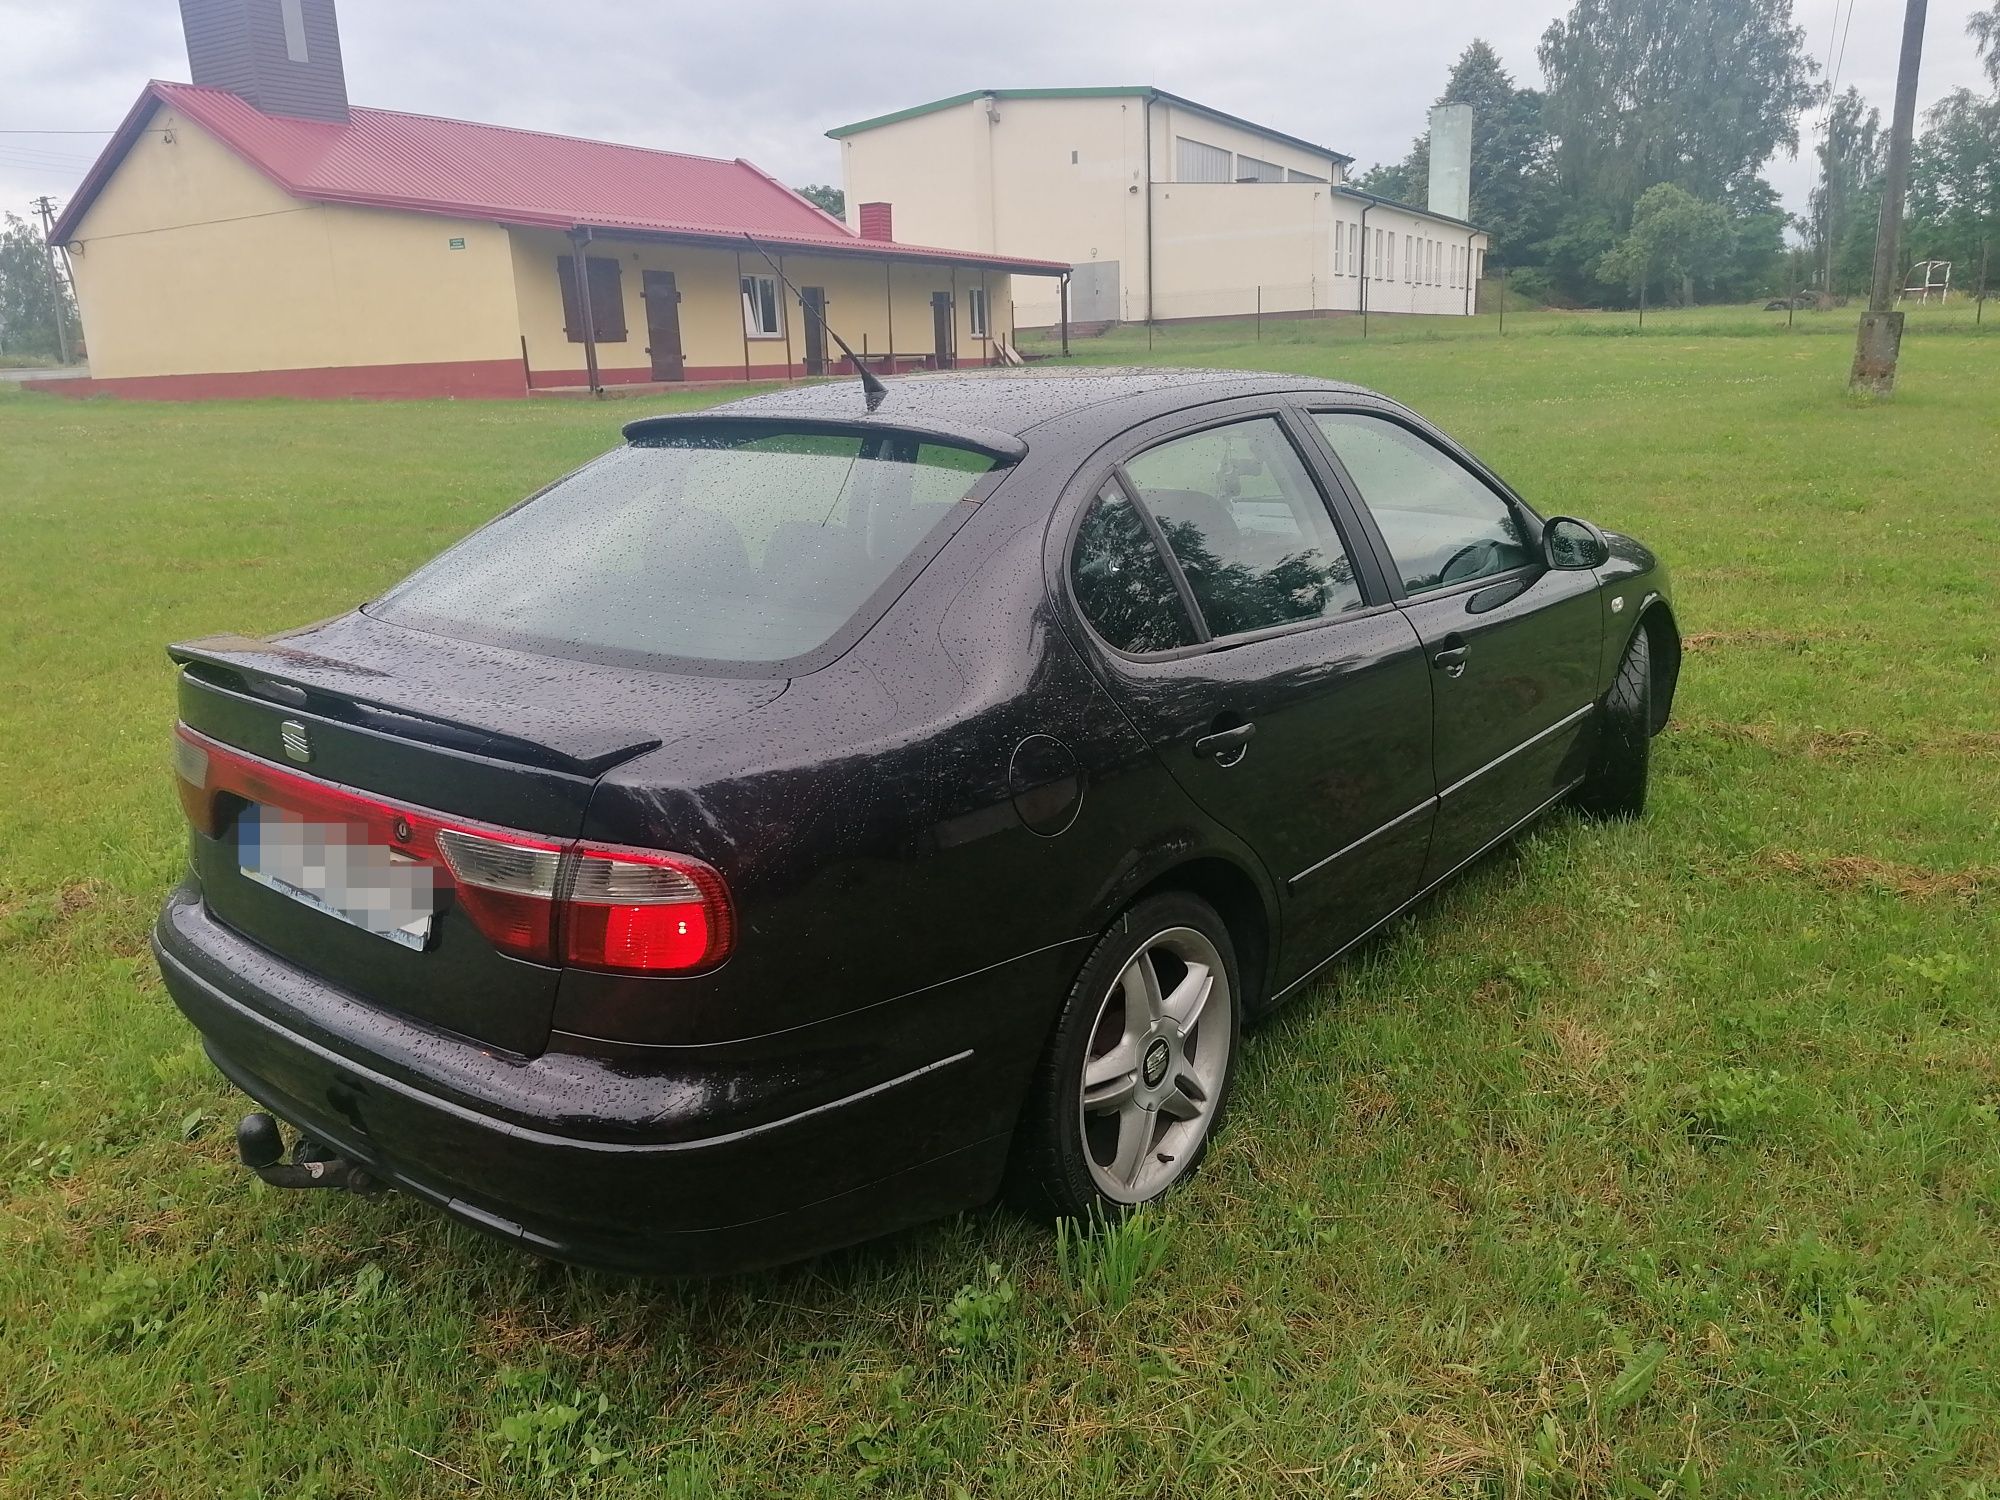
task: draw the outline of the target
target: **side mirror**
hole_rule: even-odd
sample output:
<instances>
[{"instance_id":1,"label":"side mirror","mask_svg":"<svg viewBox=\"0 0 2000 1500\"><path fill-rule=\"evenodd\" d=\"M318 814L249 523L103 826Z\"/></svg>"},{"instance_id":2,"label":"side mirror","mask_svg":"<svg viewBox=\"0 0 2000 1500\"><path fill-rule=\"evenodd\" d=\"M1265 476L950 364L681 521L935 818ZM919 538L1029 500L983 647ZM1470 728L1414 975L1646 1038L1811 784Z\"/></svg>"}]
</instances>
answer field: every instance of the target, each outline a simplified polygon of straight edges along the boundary
<instances>
[{"instance_id":1,"label":"side mirror","mask_svg":"<svg viewBox=\"0 0 2000 1500\"><path fill-rule=\"evenodd\" d=\"M1542 536L1544 559L1549 569L1566 571L1585 571L1601 566L1610 559L1610 547L1603 533L1592 523L1578 518L1562 516L1552 518L1545 523Z\"/></svg>"}]
</instances>

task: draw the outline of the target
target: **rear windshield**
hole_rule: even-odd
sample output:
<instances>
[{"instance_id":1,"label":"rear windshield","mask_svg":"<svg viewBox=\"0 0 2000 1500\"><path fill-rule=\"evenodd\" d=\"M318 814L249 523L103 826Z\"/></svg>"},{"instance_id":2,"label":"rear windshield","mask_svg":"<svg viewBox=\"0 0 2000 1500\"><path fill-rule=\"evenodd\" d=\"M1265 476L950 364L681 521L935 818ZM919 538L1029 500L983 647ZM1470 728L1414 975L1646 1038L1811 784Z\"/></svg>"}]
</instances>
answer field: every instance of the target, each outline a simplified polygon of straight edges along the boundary
<instances>
[{"instance_id":1,"label":"rear windshield","mask_svg":"<svg viewBox=\"0 0 2000 1500\"><path fill-rule=\"evenodd\" d=\"M983 454L894 433L844 434L699 429L643 440L607 455L485 527L422 568L368 609L379 617L427 631L566 655L769 663L804 655L830 640L953 513L995 461Z\"/></svg>"}]
</instances>

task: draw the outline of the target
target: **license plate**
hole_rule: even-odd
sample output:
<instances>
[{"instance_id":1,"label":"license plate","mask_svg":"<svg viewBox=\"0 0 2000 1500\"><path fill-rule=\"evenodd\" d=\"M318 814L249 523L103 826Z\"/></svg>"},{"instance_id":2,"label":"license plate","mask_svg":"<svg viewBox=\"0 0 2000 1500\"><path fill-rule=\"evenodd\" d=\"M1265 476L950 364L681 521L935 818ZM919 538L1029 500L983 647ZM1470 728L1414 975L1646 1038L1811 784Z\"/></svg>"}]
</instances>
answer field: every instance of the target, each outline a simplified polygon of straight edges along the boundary
<instances>
[{"instance_id":1,"label":"license plate","mask_svg":"<svg viewBox=\"0 0 2000 1500\"><path fill-rule=\"evenodd\" d=\"M239 871L244 877L329 916L410 949L421 951L428 944L434 915L432 871L422 863L367 839L365 828L312 822L280 808L252 803L237 820Z\"/></svg>"}]
</instances>

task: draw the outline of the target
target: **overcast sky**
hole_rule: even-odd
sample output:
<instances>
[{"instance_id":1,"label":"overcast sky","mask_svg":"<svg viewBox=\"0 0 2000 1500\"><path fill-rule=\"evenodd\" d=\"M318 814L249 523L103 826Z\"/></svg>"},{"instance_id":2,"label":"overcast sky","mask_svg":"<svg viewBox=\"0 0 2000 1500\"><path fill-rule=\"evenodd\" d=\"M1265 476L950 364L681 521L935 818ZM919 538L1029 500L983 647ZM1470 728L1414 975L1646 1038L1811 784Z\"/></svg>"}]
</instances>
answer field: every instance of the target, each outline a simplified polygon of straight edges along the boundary
<instances>
[{"instance_id":1,"label":"overcast sky","mask_svg":"<svg viewBox=\"0 0 2000 1500\"><path fill-rule=\"evenodd\" d=\"M916 0L805 4L758 0L640 5L593 0L337 0L351 102L722 156L745 156L789 182L839 182L839 153L826 128L972 88L1148 83L1355 155L1358 169L1405 152L1457 54L1476 35L1492 43L1519 83L1539 83L1535 43L1566 0L1267 0L1253 8L1183 0L1019 0L1005 9ZM0 206L19 212L39 193L67 199L105 137L20 131L109 131L149 77L186 80L188 72L176 0L0 0ZM1903 0L1853 0L1850 25L1841 0L1795 0L1813 57L1825 66L1837 8L1848 32L1838 81L1856 85L1889 116ZM1929 12L1920 106L1982 77L1964 27L1973 0L1934 0ZM1811 175L1806 161L1780 158L1767 169L1791 209L1802 210Z\"/></svg>"}]
</instances>

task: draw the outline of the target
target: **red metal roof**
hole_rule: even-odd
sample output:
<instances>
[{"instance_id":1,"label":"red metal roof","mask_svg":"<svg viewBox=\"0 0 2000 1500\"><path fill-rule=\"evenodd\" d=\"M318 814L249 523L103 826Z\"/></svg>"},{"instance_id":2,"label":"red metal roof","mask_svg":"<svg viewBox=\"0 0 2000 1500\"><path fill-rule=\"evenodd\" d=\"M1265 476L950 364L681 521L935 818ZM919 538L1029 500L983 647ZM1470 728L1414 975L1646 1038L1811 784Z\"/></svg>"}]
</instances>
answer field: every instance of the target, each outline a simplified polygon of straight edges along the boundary
<instances>
[{"instance_id":1,"label":"red metal roof","mask_svg":"<svg viewBox=\"0 0 2000 1500\"><path fill-rule=\"evenodd\" d=\"M957 262L1054 274L1069 269L1060 263L864 239L744 159L717 159L379 109L353 108L346 123L271 115L222 89L153 80L141 96L53 228L57 242L69 241L97 193L158 106L170 107L212 133L291 196L311 201L371 206L566 230L577 227L740 243L746 231L775 245L834 253Z\"/></svg>"}]
</instances>

